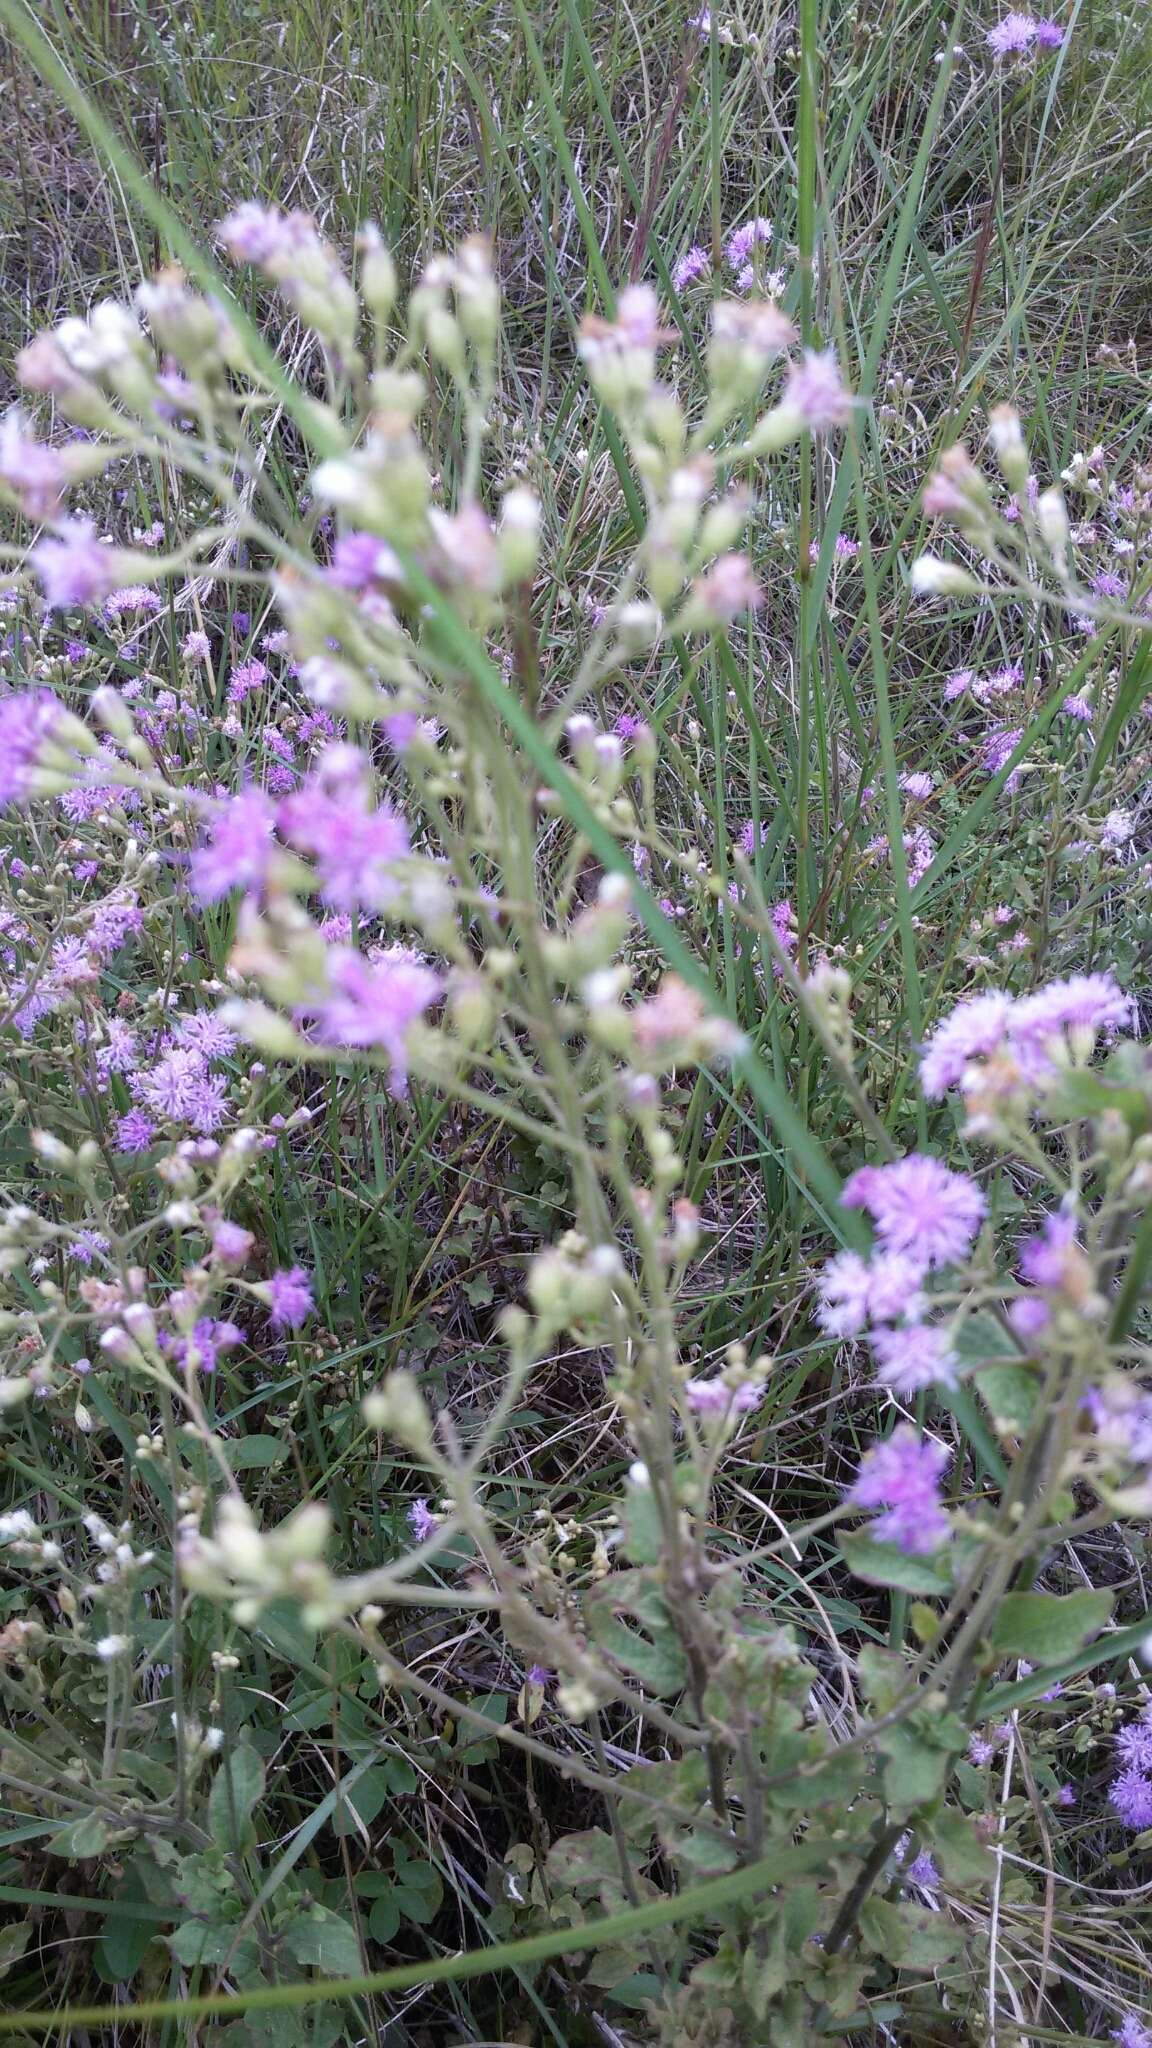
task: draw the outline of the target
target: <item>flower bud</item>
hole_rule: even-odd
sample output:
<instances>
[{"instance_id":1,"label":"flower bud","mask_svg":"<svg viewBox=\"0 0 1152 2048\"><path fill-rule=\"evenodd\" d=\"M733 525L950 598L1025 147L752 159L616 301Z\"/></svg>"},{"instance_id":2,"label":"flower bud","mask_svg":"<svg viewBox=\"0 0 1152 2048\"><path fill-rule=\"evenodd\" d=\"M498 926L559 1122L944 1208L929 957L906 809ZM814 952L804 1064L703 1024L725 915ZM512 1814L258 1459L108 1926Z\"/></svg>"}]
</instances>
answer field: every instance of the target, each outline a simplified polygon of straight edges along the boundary
<instances>
[{"instance_id":1,"label":"flower bud","mask_svg":"<svg viewBox=\"0 0 1152 2048\"><path fill-rule=\"evenodd\" d=\"M917 594L955 596L971 594L980 590L979 582L968 572L956 565L929 554L917 558L912 565L910 574L912 590Z\"/></svg>"},{"instance_id":2,"label":"flower bud","mask_svg":"<svg viewBox=\"0 0 1152 2048\"><path fill-rule=\"evenodd\" d=\"M397 277L394 261L377 228L373 223L366 223L360 229L356 238L356 246L360 258L359 285L362 298L378 328L386 327L395 306L397 295Z\"/></svg>"}]
</instances>

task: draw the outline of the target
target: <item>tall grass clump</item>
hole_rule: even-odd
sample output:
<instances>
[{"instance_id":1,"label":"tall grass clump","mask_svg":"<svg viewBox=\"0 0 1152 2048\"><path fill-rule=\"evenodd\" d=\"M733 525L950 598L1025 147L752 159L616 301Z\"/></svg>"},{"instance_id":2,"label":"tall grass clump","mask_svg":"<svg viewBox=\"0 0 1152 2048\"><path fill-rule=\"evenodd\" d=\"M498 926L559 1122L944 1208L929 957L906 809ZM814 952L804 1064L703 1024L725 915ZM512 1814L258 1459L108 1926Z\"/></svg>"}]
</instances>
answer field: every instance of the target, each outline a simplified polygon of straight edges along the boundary
<instances>
[{"instance_id":1,"label":"tall grass clump","mask_svg":"<svg viewBox=\"0 0 1152 2048\"><path fill-rule=\"evenodd\" d=\"M744 16L402 6L391 21L250 8L243 46L225 9L31 12L0 0L23 115L2 177L25 207L2 305L17 385L0 426L3 1149L0 2035L160 2041L777 2045L1152 2041L1146 1853L1152 1830L1147 1532L1152 1506L1152 1072L1147 1011L1152 495L1136 252L1146 231L1141 24L1121 6L987 17L904 0L876 16L809 0Z\"/></svg>"}]
</instances>

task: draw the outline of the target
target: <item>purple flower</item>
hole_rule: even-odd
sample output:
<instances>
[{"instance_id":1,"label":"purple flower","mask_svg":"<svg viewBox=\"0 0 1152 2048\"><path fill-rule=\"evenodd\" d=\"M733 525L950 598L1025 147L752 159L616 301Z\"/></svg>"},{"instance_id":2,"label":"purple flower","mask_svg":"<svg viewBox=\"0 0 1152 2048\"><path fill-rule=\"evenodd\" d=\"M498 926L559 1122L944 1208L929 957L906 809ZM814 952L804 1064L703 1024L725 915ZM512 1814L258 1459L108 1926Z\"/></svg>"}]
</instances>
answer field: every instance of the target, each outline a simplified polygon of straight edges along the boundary
<instances>
[{"instance_id":1,"label":"purple flower","mask_svg":"<svg viewBox=\"0 0 1152 2048\"><path fill-rule=\"evenodd\" d=\"M907 1314L915 1314L921 1305L919 1287L924 1275L923 1264L898 1252L877 1252L868 1261L853 1251L843 1251L827 1263L820 1281L821 1305L817 1312L818 1323L830 1335L843 1338L860 1334L868 1322L893 1322Z\"/></svg>"},{"instance_id":2,"label":"purple flower","mask_svg":"<svg viewBox=\"0 0 1152 2048\"><path fill-rule=\"evenodd\" d=\"M213 1251L223 1264L241 1265L248 1259L255 1241L253 1233L227 1219L220 1219L212 1226L211 1237Z\"/></svg>"},{"instance_id":3,"label":"purple flower","mask_svg":"<svg viewBox=\"0 0 1152 2048\"><path fill-rule=\"evenodd\" d=\"M773 226L771 220L764 217L756 217L734 231L729 237L725 252L727 261L732 270L738 270L749 261L754 248L768 243L772 240Z\"/></svg>"},{"instance_id":4,"label":"purple flower","mask_svg":"<svg viewBox=\"0 0 1152 2048\"><path fill-rule=\"evenodd\" d=\"M834 348L821 352L805 349L800 360L789 365L782 403L800 415L806 428L818 436L851 421L855 401L843 382Z\"/></svg>"},{"instance_id":5,"label":"purple flower","mask_svg":"<svg viewBox=\"0 0 1152 2048\"><path fill-rule=\"evenodd\" d=\"M870 1528L875 1539L892 1542L908 1554L928 1555L937 1550L950 1534L950 1524L940 1502L940 1483L950 1457L946 1447L930 1439L922 1441L912 1425L900 1425L886 1441L875 1443L862 1460L857 1478L846 1495L847 1503L858 1508L884 1508Z\"/></svg>"},{"instance_id":6,"label":"purple flower","mask_svg":"<svg viewBox=\"0 0 1152 2048\"><path fill-rule=\"evenodd\" d=\"M37 439L18 408L11 408L0 422L0 484L6 487L28 519L37 522L53 519L68 484L67 470L58 452Z\"/></svg>"},{"instance_id":7,"label":"purple flower","mask_svg":"<svg viewBox=\"0 0 1152 2048\"><path fill-rule=\"evenodd\" d=\"M268 1284L269 1314L272 1326L278 1333L297 1328L315 1311L310 1277L304 1268L298 1265L273 1274Z\"/></svg>"},{"instance_id":8,"label":"purple flower","mask_svg":"<svg viewBox=\"0 0 1152 2048\"><path fill-rule=\"evenodd\" d=\"M995 1745L977 1733L973 1733L969 1738L968 1753L970 1761L978 1768L983 1768L990 1763L995 1753Z\"/></svg>"},{"instance_id":9,"label":"purple flower","mask_svg":"<svg viewBox=\"0 0 1152 2048\"><path fill-rule=\"evenodd\" d=\"M963 669L949 674L944 687L944 697L946 702L953 702L967 691L972 689L976 680L975 672L969 669Z\"/></svg>"},{"instance_id":10,"label":"purple flower","mask_svg":"<svg viewBox=\"0 0 1152 2048\"><path fill-rule=\"evenodd\" d=\"M900 777L900 789L917 801L924 801L931 795L935 786L935 778L929 773L914 772L905 774Z\"/></svg>"},{"instance_id":11,"label":"purple flower","mask_svg":"<svg viewBox=\"0 0 1152 2048\"><path fill-rule=\"evenodd\" d=\"M156 1134L156 1125L142 1110L134 1109L118 1119L116 1129L116 1150L123 1154L132 1154L146 1151L152 1144Z\"/></svg>"},{"instance_id":12,"label":"purple flower","mask_svg":"<svg viewBox=\"0 0 1152 2048\"><path fill-rule=\"evenodd\" d=\"M273 834L277 814L265 793L250 788L220 804L209 824L207 841L190 855L190 874L194 892L203 904L217 903L237 887L259 892L263 889L275 850Z\"/></svg>"},{"instance_id":13,"label":"purple flower","mask_svg":"<svg viewBox=\"0 0 1152 2048\"><path fill-rule=\"evenodd\" d=\"M206 661L210 660L210 644L208 634L200 630L194 630L187 635L181 644L181 655L187 661L191 662L195 660Z\"/></svg>"},{"instance_id":14,"label":"purple flower","mask_svg":"<svg viewBox=\"0 0 1152 2048\"><path fill-rule=\"evenodd\" d=\"M1032 1078L1052 1073L1059 1053L1069 1051L1074 1059L1082 1063L1090 1057L1098 1036L1131 1027L1134 1011L1133 1001L1119 987L1110 971L1060 980L1015 1003L1011 1014L1010 1033L1013 1049Z\"/></svg>"},{"instance_id":15,"label":"purple flower","mask_svg":"<svg viewBox=\"0 0 1152 2048\"><path fill-rule=\"evenodd\" d=\"M321 1043L358 1049L382 1049L390 1058L392 1092L403 1096L407 1083L407 1034L411 1026L443 992L442 976L411 959L385 956L372 964L354 950L339 948L329 954L329 994L317 1007L317 1034Z\"/></svg>"},{"instance_id":16,"label":"purple flower","mask_svg":"<svg viewBox=\"0 0 1152 2048\"><path fill-rule=\"evenodd\" d=\"M1023 1279L1036 1286L1058 1289L1063 1287L1069 1271L1068 1251L1075 1246L1077 1225L1074 1216L1059 1213L1045 1218L1040 1234L1023 1241L1020 1246L1019 1269Z\"/></svg>"},{"instance_id":17,"label":"purple flower","mask_svg":"<svg viewBox=\"0 0 1152 2048\"><path fill-rule=\"evenodd\" d=\"M941 1881L939 1872L932 1856L928 1851L920 1851L904 1873L907 1883L929 1891L937 1891L940 1887Z\"/></svg>"},{"instance_id":18,"label":"purple flower","mask_svg":"<svg viewBox=\"0 0 1152 2048\"><path fill-rule=\"evenodd\" d=\"M283 835L299 850L311 855L316 864L319 890L324 901L336 909L350 910L358 906L378 912L394 901L400 888L392 865L410 854L410 841L404 819L388 807L368 808L365 763L354 748L331 747L308 782L279 806L276 820Z\"/></svg>"},{"instance_id":19,"label":"purple flower","mask_svg":"<svg viewBox=\"0 0 1152 2048\"><path fill-rule=\"evenodd\" d=\"M197 1320L189 1337L161 1337L161 1346L177 1364L212 1375L216 1371L220 1354L242 1342L242 1333L234 1323L205 1317Z\"/></svg>"},{"instance_id":20,"label":"purple flower","mask_svg":"<svg viewBox=\"0 0 1152 2048\"><path fill-rule=\"evenodd\" d=\"M1012 1000L998 992L962 1001L938 1027L924 1047L920 1062L920 1076L925 1095L938 1099L958 1084L971 1060L993 1053L1003 1041L1012 1009Z\"/></svg>"},{"instance_id":21,"label":"purple flower","mask_svg":"<svg viewBox=\"0 0 1152 2048\"><path fill-rule=\"evenodd\" d=\"M711 260L707 250L698 246L693 246L677 263L672 272L672 284L678 295L689 285L707 278L711 272Z\"/></svg>"},{"instance_id":22,"label":"purple flower","mask_svg":"<svg viewBox=\"0 0 1152 2048\"><path fill-rule=\"evenodd\" d=\"M1078 1801L1074 1786L1069 1782L1058 1787L1054 1795L1054 1804L1065 1809L1074 1807Z\"/></svg>"},{"instance_id":23,"label":"purple flower","mask_svg":"<svg viewBox=\"0 0 1152 2048\"><path fill-rule=\"evenodd\" d=\"M1099 570L1090 578L1090 587L1094 593L1102 597L1120 599L1127 594L1127 586L1125 580L1114 572L1106 570Z\"/></svg>"},{"instance_id":24,"label":"purple flower","mask_svg":"<svg viewBox=\"0 0 1152 2048\"><path fill-rule=\"evenodd\" d=\"M936 1159L916 1153L882 1166L861 1168L846 1181L841 1197L844 1206L862 1208L869 1214L886 1249L908 1253L928 1267L953 1263L966 1255L983 1219L987 1205L983 1194L968 1176L952 1172Z\"/></svg>"},{"instance_id":25,"label":"purple flower","mask_svg":"<svg viewBox=\"0 0 1152 2048\"><path fill-rule=\"evenodd\" d=\"M1036 22L1035 40L1038 47L1051 48L1061 47L1065 39L1065 30L1055 21L1046 19Z\"/></svg>"},{"instance_id":26,"label":"purple flower","mask_svg":"<svg viewBox=\"0 0 1152 2048\"><path fill-rule=\"evenodd\" d=\"M40 540L31 551L31 559L43 584L48 609L89 604L102 599L115 585L117 557L115 551L96 541L94 521L88 518L62 522L55 537Z\"/></svg>"},{"instance_id":27,"label":"purple flower","mask_svg":"<svg viewBox=\"0 0 1152 2048\"><path fill-rule=\"evenodd\" d=\"M525 1682L530 1685L535 1685L545 1689L553 1681L554 1673L546 1667L538 1663L534 1663L527 1672Z\"/></svg>"},{"instance_id":28,"label":"purple flower","mask_svg":"<svg viewBox=\"0 0 1152 2048\"><path fill-rule=\"evenodd\" d=\"M427 1499L419 1496L412 1502L407 1511L407 1519L415 1540L422 1543L428 1540L437 1530L438 1524L436 1516L430 1511Z\"/></svg>"},{"instance_id":29,"label":"purple flower","mask_svg":"<svg viewBox=\"0 0 1152 2048\"><path fill-rule=\"evenodd\" d=\"M766 842L768 835L768 828L766 823L762 821L758 828L754 820L749 819L742 828L738 842L740 850L749 858L753 857L758 846Z\"/></svg>"},{"instance_id":30,"label":"purple flower","mask_svg":"<svg viewBox=\"0 0 1152 2048\"><path fill-rule=\"evenodd\" d=\"M75 1239L70 1242L67 1248L68 1256L76 1263L86 1267L91 1265L94 1256L107 1252L110 1242L102 1232L87 1228L80 1231Z\"/></svg>"},{"instance_id":31,"label":"purple flower","mask_svg":"<svg viewBox=\"0 0 1152 2048\"><path fill-rule=\"evenodd\" d=\"M1012 729L996 728L985 738L982 747L982 762L990 777L1000 773L1017 747L1022 736L1023 728ZM1005 792L1013 793L1018 788L1021 778L1021 768L1018 764L1007 777L1004 784Z\"/></svg>"},{"instance_id":32,"label":"purple flower","mask_svg":"<svg viewBox=\"0 0 1152 2048\"><path fill-rule=\"evenodd\" d=\"M1152 2033L1136 2014L1130 2013L1125 2015L1119 2029L1113 2031L1111 2038L1118 2042L1121 2048L1152 2048Z\"/></svg>"},{"instance_id":33,"label":"purple flower","mask_svg":"<svg viewBox=\"0 0 1152 2048\"><path fill-rule=\"evenodd\" d=\"M749 1384L733 1390L722 1379L691 1378L685 1382L684 1394L687 1406L695 1412L704 1415L737 1415L749 1412L760 1405L764 1397L762 1387Z\"/></svg>"},{"instance_id":34,"label":"purple flower","mask_svg":"<svg viewBox=\"0 0 1152 2048\"><path fill-rule=\"evenodd\" d=\"M1079 722L1089 722L1093 714L1091 703L1084 694L1075 693L1064 699L1060 714Z\"/></svg>"},{"instance_id":35,"label":"purple flower","mask_svg":"<svg viewBox=\"0 0 1152 2048\"><path fill-rule=\"evenodd\" d=\"M330 566L326 572L327 580L338 587L358 592L377 582L403 583L403 567L390 546L372 533L352 531L340 536L333 550Z\"/></svg>"},{"instance_id":36,"label":"purple flower","mask_svg":"<svg viewBox=\"0 0 1152 2048\"><path fill-rule=\"evenodd\" d=\"M1033 17L1021 11L1010 11L996 26L987 32L986 41L993 54L999 57L1027 53L1036 37L1037 26Z\"/></svg>"},{"instance_id":37,"label":"purple flower","mask_svg":"<svg viewBox=\"0 0 1152 2048\"><path fill-rule=\"evenodd\" d=\"M1152 1775L1152 1720L1142 1717L1120 1728L1115 1735L1115 1748L1126 1765Z\"/></svg>"},{"instance_id":38,"label":"purple flower","mask_svg":"<svg viewBox=\"0 0 1152 2048\"><path fill-rule=\"evenodd\" d=\"M232 671L229 679L227 694L231 702L241 702L249 694L259 689L266 683L269 673L265 664L256 657L237 666Z\"/></svg>"},{"instance_id":39,"label":"purple flower","mask_svg":"<svg viewBox=\"0 0 1152 2048\"><path fill-rule=\"evenodd\" d=\"M151 1068L133 1076L132 1090L148 1109L167 1120L186 1123L202 1135L210 1135L224 1121L227 1114L225 1080L209 1074L203 1054L195 1047L176 1044L167 1047Z\"/></svg>"},{"instance_id":40,"label":"purple flower","mask_svg":"<svg viewBox=\"0 0 1152 2048\"><path fill-rule=\"evenodd\" d=\"M51 691L45 690L0 696L0 807L23 803L32 792L32 781L43 751L51 741L55 730L65 714L61 704Z\"/></svg>"},{"instance_id":41,"label":"purple flower","mask_svg":"<svg viewBox=\"0 0 1152 2048\"><path fill-rule=\"evenodd\" d=\"M1129 1767L1114 1780L1109 1793L1110 1801L1122 1822L1132 1830L1141 1830L1152 1826L1152 1780L1138 1769Z\"/></svg>"},{"instance_id":42,"label":"purple flower","mask_svg":"<svg viewBox=\"0 0 1152 2048\"><path fill-rule=\"evenodd\" d=\"M117 623L124 613L153 614L161 608L162 600L158 592L145 585L129 585L113 590L106 599L103 607L106 618ZM122 652L129 653L126 647Z\"/></svg>"},{"instance_id":43,"label":"purple flower","mask_svg":"<svg viewBox=\"0 0 1152 2048\"><path fill-rule=\"evenodd\" d=\"M904 1327L877 1329L869 1341L878 1362L877 1380L905 1399L932 1385L955 1386L958 1360L949 1343L947 1330L934 1325L914 1323Z\"/></svg>"}]
</instances>

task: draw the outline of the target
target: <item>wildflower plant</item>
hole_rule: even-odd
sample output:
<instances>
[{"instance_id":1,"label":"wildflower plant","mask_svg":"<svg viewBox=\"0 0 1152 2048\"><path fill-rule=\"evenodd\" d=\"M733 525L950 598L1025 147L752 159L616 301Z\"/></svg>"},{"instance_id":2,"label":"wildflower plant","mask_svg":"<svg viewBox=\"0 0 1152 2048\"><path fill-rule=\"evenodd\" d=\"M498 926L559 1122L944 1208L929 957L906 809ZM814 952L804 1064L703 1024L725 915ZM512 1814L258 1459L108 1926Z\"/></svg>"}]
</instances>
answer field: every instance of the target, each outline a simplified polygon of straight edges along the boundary
<instances>
[{"instance_id":1,"label":"wildflower plant","mask_svg":"<svg viewBox=\"0 0 1152 2048\"><path fill-rule=\"evenodd\" d=\"M636 542L565 663L546 632L555 494L488 460L500 389L500 299L489 243L473 236L426 264L406 297L378 230L362 228L351 262L308 215L247 203L221 223L221 246L275 292L306 346L267 376L243 324L175 269L30 341L20 379L78 431L59 451L14 411L0 438L2 487L38 537L8 549L14 592L42 591L24 686L0 699L0 785L14 825L4 936L11 1128L35 1098L26 1195L0 1219L7 1355L0 1405L9 1429L117 1437L126 1511L116 1525L65 1500L0 1521L16 1590L3 1635L12 1786L50 1817L52 1855L117 1871L157 1906L170 1962L234 1991L359 1976L401 1923L435 1918L442 1881L398 1826L384 1884L348 1917L302 1855L270 1891L275 1849L258 1827L269 1757L250 1726L252 1693L280 1685L289 1728L308 1732L319 1688L339 1698L325 1815L345 1844L444 1765L484 1769L502 1755L575 1789L566 1824L505 1842L487 1904L490 1939L605 1928L577 1982L660 2042L815 2042L847 2029L987 2023L985 1903L1003 1893L1005 1842L989 1833L986 1774L1024 1707L1093 1681L1148 1630L1140 1599L1066 1581L1067 1546L1152 1508L1152 1405L1142 1324L1152 1089L1133 996L1107 969L968 995L893 1063L939 1117L916 1146L896 1146L871 1103L850 965L811 946L789 898L770 902L756 817L716 870L657 798L702 650L741 632L768 600L747 542L759 499L860 411L835 349L802 345L769 272L773 224L755 216L724 247L735 282L684 335L643 281L583 321L575 347L593 398L614 422L636 506ZM422 1123L481 1114L559 1180L560 1224L523 1243L490 1310L499 1377L473 1400L369 1330L323 1421L312 1396L333 1310L305 1241L278 1245L269 1219L315 1121L331 1122L334 1154L380 1141L384 1111ZM798 1332L703 1347L692 1334L695 1278L718 1224L691 1192L684 1135L704 1072L733 1095L759 1057L675 928L676 894L723 907L761 1004L784 1003L858 1112L795 1305ZM1146 630L1138 598L1081 582L1062 497L1030 489L1022 429L1002 412L989 429L1015 521L965 454L942 457L923 504L957 531L962 558L919 557L910 574L919 595L1010 593ZM568 1355L607 1396L619 1455L583 1522L548 1503L521 1515L503 1461L539 1374ZM756 1543L727 1524L728 1473L755 1440L766 1470L780 1384L832 1361L875 1425L839 1436L809 1513L766 1507ZM170 480L164 535L128 546L66 504L86 478L135 467ZM331 1489L274 1509L258 1478L291 1457L290 1426L332 1436ZM276 1434L244 1435L238 1359L276 1355L300 1392ZM797 1624L778 1591L809 1569L851 1589L850 1648ZM1152 1825L1150 1753L1137 1720L1119 1728L1109 1809L1119 1827ZM512 1691L442 1686L433 1653L445 1618L481 1641ZM393 1528L347 1491L341 1469L365 1443L379 1467L417 1479ZM307 489L288 492L265 434L286 404ZM665 652L678 664L674 703L646 704L644 682ZM119 682L107 683L81 632L113 648ZM986 764L1002 774L1020 738L1006 726ZM935 860L909 825L908 882ZM1035 23L992 48L1054 45ZM933 778L908 773L908 806L932 801Z\"/></svg>"}]
</instances>

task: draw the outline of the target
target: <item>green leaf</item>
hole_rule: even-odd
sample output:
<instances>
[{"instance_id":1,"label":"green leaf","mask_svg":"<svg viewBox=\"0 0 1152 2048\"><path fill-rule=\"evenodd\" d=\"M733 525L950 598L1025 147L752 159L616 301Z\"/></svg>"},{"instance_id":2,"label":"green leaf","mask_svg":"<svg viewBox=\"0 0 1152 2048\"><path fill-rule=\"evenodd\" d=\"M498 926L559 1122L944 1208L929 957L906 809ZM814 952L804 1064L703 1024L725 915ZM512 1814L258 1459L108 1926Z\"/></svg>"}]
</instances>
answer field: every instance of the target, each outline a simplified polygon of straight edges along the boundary
<instances>
[{"instance_id":1,"label":"green leaf","mask_svg":"<svg viewBox=\"0 0 1152 2048\"><path fill-rule=\"evenodd\" d=\"M383 1944L391 1942L398 1931L401 1919L400 1908L394 1892L390 1891L374 1900L367 1922L368 1930L373 1939Z\"/></svg>"},{"instance_id":2,"label":"green leaf","mask_svg":"<svg viewBox=\"0 0 1152 2048\"><path fill-rule=\"evenodd\" d=\"M931 1845L944 1875L951 1885L963 1887L990 1882L995 1872L995 1865L991 1850L978 1839L973 1821L969 1816L950 1809L944 1809L932 1820L930 1832Z\"/></svg>"},{"instance_id":3,"label":"green leaf","mask_svg":"<svg viewBox=\"0 0 1152 2048\"><path fill-rule=\"evenodd\" d=\"M301 1621L299 1604L286 1598L270 1603L263 1609L255 1626L257 1632L282 1657L294 1665L308 1666L314 1662L316 1646L315 1631L307 1629Z\"/></svg>"},{"instance_id":4,"label":"green leaf","mask_svg":"<svg viewBox=\"0 0 1152 2048\"><path fill-rule=\"evenodd\" d=\"M840 1553L854 1575L872 1584L913 1593L945 1595L950 1591L952 1583L946 1550L929 1557L907 1555L895 1545L876 1542L864 1534L842 1536L839 1540Z\"/></svg>"},{"instance_id":5,"label":"green leaf","mask_svg":"<svg viewBox=\"0 0 1152 2048\"><path fill-rule=\"evenodd\" d=\"M232 1748L221 1762L209 1794L208 1811L209 1826L214 1840L225 1851L246 1847L255 1836L250 1826L251 1815L265 1788L263 1763L253 1748L242 1743Z\"/></svg>"},{"instance_id":6,"label":"green leaf","mask_svg":"<svg viewBox=\"0 0 1152 2048\"><path fill-rule=\"evenodd\" d=\"M387 1768L375 1766L360 1777L351 1792L341 1798L332 1815L332 1826L337 1836L347 1836L358 1832L360 1824L369 1824L377 1815L389 1796L390 1784Z\"/></svg>"},{"instance_id":7,"label":"green leaf","mask_svg":"<svg viewBox=\"0 0 1152 2048\"><path fill-rule=\"evenodd\" d=\"M74 1859L86 1859L98 1856L104 1851L112 1837L113 1830L97 1815L90 1815L69 1823L51 1836L48 1845L53 1853Z\"/></svg>"},{"instance_id":8,"label":"green leaf","mask_svg":"<svg viewBox=\"0 0 1152 2048\"><path fill-rule=\"evenodd\" d=\"M963 1933L940 1914L908 1902L894 1902L872 1897L861 1909L858 1920L862 1937L884 1960L905 1968L928 1971L952 1959L962 1945Z\"/></svg>"},{"instance_id":9,"label":"green leaf","mask_svg":"<svg viewBox=\"0 0 1152 2048\"><path fill-rule=\"evenodd\" d=\"M1011 1593L1004 1596L992 1626L990 1639L993 1649L1041 1663L1053 1662L1075 1654L1089 1639L1099 1633L1111 1616L1114 1596L1110 1592L1085 1590L1062 1597L1040 1593Z\"/></svg>"},{"instance_id":10,"label":"green leaf","mask_svg":"<svg viewBox=\"0 0 1152 2048\"><path fill-rule=\"evenodd\" d=\"M896 1723L877 1736L877 1744L886 1758L883 1775L885 1796L896 1813L906 1813L939 1796L950 1774L951 1760L948 1753L920 1735L908 1723Z\"/></svg>"},{"instance_id":11,"label":"green leaf","mask_svg":"<svg viewBox=\"0 0 1152 2048\"><path fill-rule=\"evenodd\" d=\"M32 1922L27 1918L21 1922L13 1922L0 1930L0 1976L4 1975L23 1955L32 1935Z\"/></svg>"},{"instance_id":12,"label":"green leaf","mask_svg":"<svg viewBox=\"0 0 1152 2048\"><path fill-rule=\"evenodd\" d=\"M281 1938L285 1947L298 1964L317 1968L324 1975L334 1977L355 1975L362 1967L359 1944L353 1926L340 1916L319 1905L314 1905L306 1912L296 1917L283 1929Z\"/></svg>"},{"instance_id":13,"label":"green leaf","mask_svg":"<svg viewBox=\"0 0 1152 2048\"><path fill-rule=\"evenodd\" d=\"M220 1965L230 1961L230 1968L238 1974L250 1969L256 1961L258 1951L255 1937L250 1933L237 1938L237 1925L236 1921L214 1922L190 1920L182 1923L167 1938L169 1948L177 1960L189 1966L196 1964Z\"/></svg>"},{"instance_id":14,"label":"green leaf","mask_svg":"<svg viewBox=\"0 0 1152 2048\"><path fill-rule=\"evenodd\" d=\"M223 1447L229 1465L234 1472L257 1469L269 1469L278 1465L289 1455L289 1445L286 1439L265 1434L255 1434L232 1440L224 1440Z\"/></svg>"}]
</instances>

